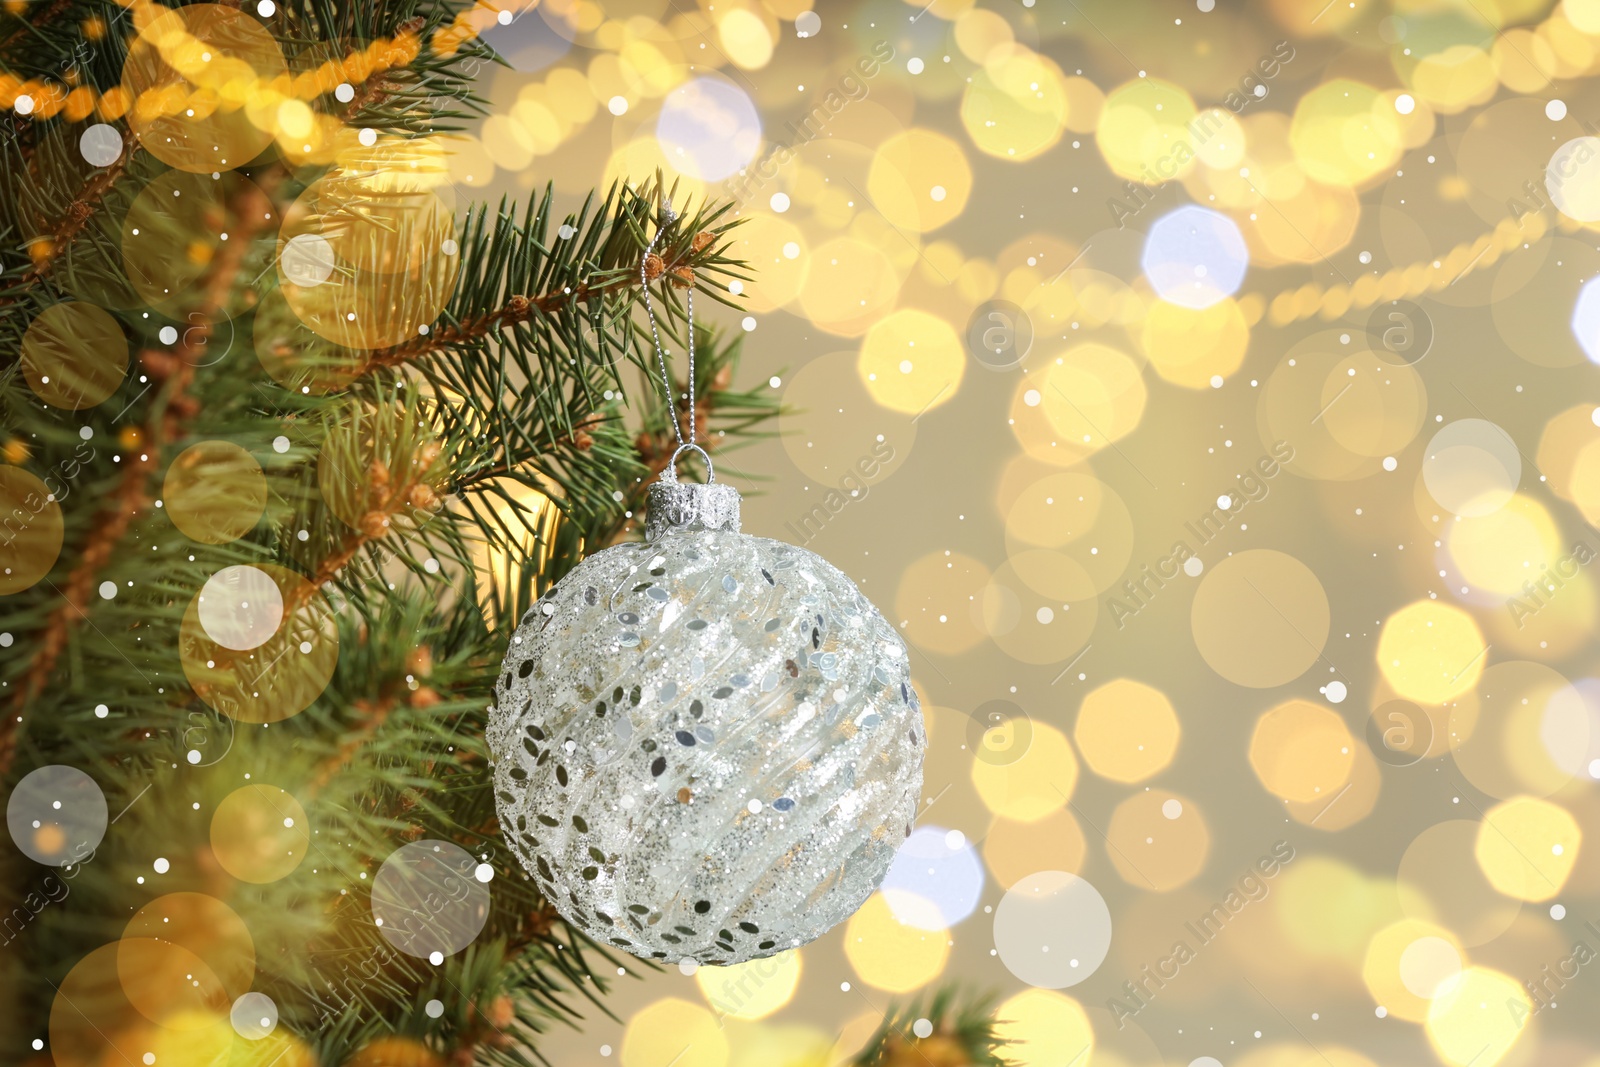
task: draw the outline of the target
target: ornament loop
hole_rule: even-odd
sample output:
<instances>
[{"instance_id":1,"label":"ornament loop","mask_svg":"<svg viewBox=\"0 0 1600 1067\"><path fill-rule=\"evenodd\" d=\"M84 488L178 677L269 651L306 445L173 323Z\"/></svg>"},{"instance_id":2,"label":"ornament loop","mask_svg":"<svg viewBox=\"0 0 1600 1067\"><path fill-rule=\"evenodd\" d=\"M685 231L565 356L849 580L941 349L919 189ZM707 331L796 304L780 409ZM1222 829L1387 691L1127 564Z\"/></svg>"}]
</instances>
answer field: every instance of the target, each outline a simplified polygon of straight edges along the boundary
<instances>
[{"instance_id":1,"label":"ornament loop","mask_svg":"<svg viewBox=\"0 0 1600 1067\"><path fill-rule=\"evenodd\" d=\"M714 469L711 458L706 450L698 444L692 443L683 443L676 448L668 464L661 474L660 479L671 482L678 481L677 466L679 457L686 451L692 450L699 453L704 460L707 472L707 484L715 483Z\"/></svg>"}]
</instances>

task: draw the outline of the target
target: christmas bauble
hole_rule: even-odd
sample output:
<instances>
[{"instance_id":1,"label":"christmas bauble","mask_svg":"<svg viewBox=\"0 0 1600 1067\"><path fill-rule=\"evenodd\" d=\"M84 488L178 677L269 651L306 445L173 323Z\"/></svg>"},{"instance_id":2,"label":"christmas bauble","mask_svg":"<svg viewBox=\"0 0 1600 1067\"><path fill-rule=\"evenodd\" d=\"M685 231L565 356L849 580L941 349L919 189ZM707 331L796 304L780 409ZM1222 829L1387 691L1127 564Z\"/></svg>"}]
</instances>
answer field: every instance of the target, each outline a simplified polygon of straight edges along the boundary
<instances>
[{"instance_id":1,"label":"christmas bauble","mask_svg":"<svg viewBox=\"0 0 1600 1067\"><path fill-rule=\"evenodd\" d=\"M903 641L845 574L805 549L739 532L739 494L728 485L679 482L669 472L650 488L646 541L605 548L582 562L534 605L516 629L498 684L489 730L500 826L506 842L564 918L599 941L647 958L730 964L780 952L811 940L852 914L881 882L916 813L925 736Z\"/></svg>"}]
</instances>

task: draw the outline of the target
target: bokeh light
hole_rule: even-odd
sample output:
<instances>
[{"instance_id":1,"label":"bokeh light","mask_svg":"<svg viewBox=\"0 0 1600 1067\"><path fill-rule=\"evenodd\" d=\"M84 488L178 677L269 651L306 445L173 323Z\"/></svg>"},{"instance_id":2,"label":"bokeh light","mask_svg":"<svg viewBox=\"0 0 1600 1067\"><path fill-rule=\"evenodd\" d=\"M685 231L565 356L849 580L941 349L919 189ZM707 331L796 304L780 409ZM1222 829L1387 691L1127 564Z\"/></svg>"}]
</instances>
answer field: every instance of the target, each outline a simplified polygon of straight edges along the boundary
<instances>
[{"instance_id":1,"label":"bokeh light","mask_svg":"<svg viewBox=\"0 0 1600 1067\"><path fill-rule=\"evenodd\" d=\"M210 835L212 852L223 869L241 881L257 884L273 882L288 876L306 859L311 837L309 822L305 809L293 795L278 787L264 784L252 784L233 791L219 803L211 819Z\"/></svg>"},{"instance_id":2,"label":"bokeh light","mask_svg":"<svg viewBox=\"0 0 1600 1067\"><path fill-rule=\"evenodd\" d=\"M1129 679L1115 679L1092 690L1081 703L1073 737L1089 768L1100 776L1126 783L1141 782L1168 767L1177 749L1181 728L1170 700L1157 688Z\"/></svg>"},{"instance_id":3,"label":"bokeh light","mask_svg":"<svg viewBox=\"0 0 1600 1067\"><path fill-rule=\"evenodd\" d=\"M703 76L678 86L664 99L655 131L666 159L675 169L702 181L719 181L739 171L754 159L761 144L762 130L760 119L748 95L732 82L717 76Z\"/></svg>"},{"instance_id":4,"label":"bokeh light","mask_svg":"<svg viewBox=\"0 0 1600 1067\"><path fill-rule=\"evenodd\" d=\"M892 993L905 993L919 988L936 978L943 970L950 953L949 936L945 930L931 930L901 922L883 894L874 894L847 922L843 935L844 952L854 972L861 981L877 989Z\"/></svg>"},{"instance_id":5,"label":"bokeh light","mask_svg":"<svg viewBox=\"0 0 1600 1067\"><path fill-rule=\"evenodd\" d=\"M1102 1057L1094 1056L1095 1033L1088 1017L1079 1003L1068 996L1042 989L1033 989L1020 992L1002 1002L994 1012L997 1034L1007 1042L1008 1053L1019 1067L1049 1067L1060 1064L1101 1062Z\"/></svg>"},{"instance_id":6,"label":"bokeh light","mask_svg":"<svg viewBox=\"0 0 1600 1067\"><path fill-rule=\"evenodd\" d=\"M729 1056L729 1043L715 1016L703 1006L674 997L665 997L639 1010L630 1018L621 1043L620 1058L623 1067L726 1067Z\"/></svg>"},{"instance_id":7,"label":"bokeh light","mask_svg":"<svg viewBox=\"0 0 1600 1067\"><path fill-rule=\"evenodd\" d=\"M972 913L980 899L984 883L983 867L975 850L962 833L931 824L916 827L900 846L894 861L879 888L896 918L904 924L928 930L944 930L954 926Z\"/></svg>"},{"instance_id":8,"label":"bokeh light","mask_svg":"<svg viewBox=\"0 0 1600 1067\"><path fill-rule=\"evenodd\" d=\"M1352 774L1356 742L1338 712L1303 700L1291 700L1262 714L1253 731L1249 748L1249 761L1262 785L1271 793L1286 800L1304 803L1333 799Z\"/></svg>"},{"instance_id":9,"label":"bokeh light","mask_svg":"<svg viewBox=\"0 0 1600 1067\"><path fill-rule=\"evenodd\" d=\"M994 941L1000 960L1013 975L1025 983L1045 990L1071 987L1089 978L1104 962L1112 941L1112 917L1103 897L1093 884L1073 873L1044 870L1022 879L1008 889L994 913Z\"/></svg>"},{"instance_id":10,"label":"bokeh light","mask_svg":"<svg viewBox=\"0 0 1600 1067\"><path fill-rule=\"evenodd\" d=\"M30 588L46 576L54 565L61 551L64 537L64 521L61 506L54 493L37 477L19 467L0 464L0 514L7 516L7 550L0 562L0 595L8 595Z\"/></svg>"},{"instance_id":11,"label":"bokeh light","mask_svg":"<svg viewBox=\"0 0 1600 1067\"><path fill-rule=\"evenodd\" d=\"M1299 677L1319 659L1328 636L1330 617L1328 598L1317 575L1302 562L1282 552L1254 548L1226 558L1204 573L1191 607L1191 628L1196 646L1210 667L1235 684L1255 688L1273 688Z\"/></svg>"},{"instance_id":12,"label":"bokeh light","mask_svg":"<svg viewBox=\"0 0 1600 1067\"><path fill-rule=\"evenodd\" d=\"M1064 734L1046 723L1034 722L1027 749L1016 758L999 763L977 758L971 765L971 779L985 805L996 815L1022 822L1038 822L1069 802L1077 783L1078 773L1077 759Z\"/></svg>"},{"instance_id":13,"label":"bokeh light","mask_svg":"<svg viewBox=\"0 0 1600 1067\"><path fill-rule=\"evenodd\" d=\"M1442 508L1463 516L1482 516L1497 510L1510 500L1521 480L1522 466L1520 454L1512 438L1500 427L1483 419L1469 418L1448 423L1434 434L1428 444L1422 467L1423 480L1431 496Z\"/></svg>"},{"instance_id":14,"label":"bokeh light","mask_svg":"<svg viewBox=\"0 0 1600 1067\"><path fill-rule=\"evenodd\" d=\"M114 393L127 373L128 344L117 321L107 312L93 304L69 301L46 308L29 324L21 345L21 367L31 389L45 403L68 410L79 410L100 404Z\"/></svg>"},{"instance_id":15,"label":"bokeh light","mask_svg":"<svg viewBox=\"0 0 1600 1067\"><path fill-rule=\"evenodd\" d=\"M491 889L474 876L480 862L459 846L447 841L423 840L405 844L388 856L372 880L371 913L387 942L410 956L426 959L436 953L450 957L474 942L488 918Z\"/></svg>"},{"instance_id":16,"label":"bokeh light","mask_svg":"<svg viewBox=\"0 0 1600 1067\"><path fill-rule=\"evenodd\" d=\"M1487 650L1480 631L1472 616L1460 608L1426 599L1397 610L1384 621L1378 644L1377 663L1387 683L1401 696L1423 704L1440 704L1471 689L1484 669L1483 656Z\"/></svg>"},{"instance_id":17,"label":"bokeh light","mask_svg":"<svg viewBox=\"0 0 1600 1067\"><path fill-rule=\"evenodd\" d=\"M28 771L12 790L6 800L7 829L15 846L35 862L51 866L66 866L86 862L104 838L108 824L108 809L105 795L94 778L79 769L64 765L48 765Z\"/></svg>"},{"instance_id":18,"label":"bokeh light","mask_svg":"<svg viewBox=\"0 0 1600 1067\"><path fill-rule=\"evenodd\" d=\"M176 527L191 539L208 544L223 544L240 538L260 521L267 501L267 481L259 462L244 448L227 441L205 441L188 447L173 460L166 473L163 488L163 509Z\"/></svg>"},{"instance_id":19,"label":"bokeh light","mask_svg":"<svg viewBox=\"0 0 1600 1067\"><path fill-rule=\"evenodd\" d=\"M1152 287L1163 300L1191 309L1204 310L1235 294L1241 286L1249 263L1249 253L1239 227L1227 215L1189 204L1156 219L1146 236L1141 266Z\"/></svg>"},{"instance_id":20,"label":"bokeh light","mask_svg":"<svg viewBox=\"0 0 1600 1067\"><path fill-rule=\"evenodd\" d=\"M696 982L710 1007L718 1016L752 1020L765 1018L777 1012L790 1002L800 981L802 970L802 958L799 950L791 949L771 956L725 967L700 967L695 970Z\"/></svg>"}]
</instances>

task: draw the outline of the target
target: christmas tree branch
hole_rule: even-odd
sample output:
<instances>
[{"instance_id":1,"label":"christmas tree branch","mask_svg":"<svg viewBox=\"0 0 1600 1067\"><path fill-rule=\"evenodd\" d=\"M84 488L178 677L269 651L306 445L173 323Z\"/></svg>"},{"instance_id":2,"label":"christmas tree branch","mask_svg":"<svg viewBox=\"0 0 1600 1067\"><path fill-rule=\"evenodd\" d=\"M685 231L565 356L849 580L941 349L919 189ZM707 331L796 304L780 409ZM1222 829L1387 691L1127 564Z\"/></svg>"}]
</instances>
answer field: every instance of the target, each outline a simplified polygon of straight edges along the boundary
<instances>
[{"instance_id":1,"label":"christmas tree branch","mask_svg":"<svg viewBox=\"0 0 1600 1067\"><path fill-rule=\"evenodd\" d=\"M184 332L174 350L142 349L138 362L158 385L158 401L149 407L150 416L128 457L118 489L94 522L79 561L61 590L62 604L47 617L34 654L11 701L11 714L0 720L0 775L7 771L14 752L19 713L47 683L74 627L88 618L86 609L100 573L134 519L149 506L148 481L162 463L161 447L181 438L200 404L187 393L218 314L226 304L256 234L260 231L270 203L262 188L248 186L232 206L239 221L235 240L222 247L199 308L198 322ZM266 188L274 187L275 179L264 178Z\"/></svg>"},{"instance_id":2,"label":"christmas tree branch","mask_svg":"<svg viewBox=\"0 0 1600 1067\"><path fill-rule=\"evenodd\" d=\"M16 42L26 34L34 34L60 17L74 6L74 0L53 0L48 6L37 9L31 18L24 18L19 14L13 15L19 25L0 41L0 49Z\"/></svg>"},{"instance_id":3,"label":"christmas tree branch","mask_svg":"<svg viewBox=\"0 0 1600 1067\"><path fill-rule=\"evenodd\" d=\"M16 282L19 295L0 300L0 306L11 305L21 298L20 293L45 279L61 256L92 218L105 196L127 172L140 146L138 136L130 129L123 133L123 150L119 158L109 166L92 174L83 187L67 204L45 236L34 238L28 249L35 265Z\"/></svg>"}]
</instances>

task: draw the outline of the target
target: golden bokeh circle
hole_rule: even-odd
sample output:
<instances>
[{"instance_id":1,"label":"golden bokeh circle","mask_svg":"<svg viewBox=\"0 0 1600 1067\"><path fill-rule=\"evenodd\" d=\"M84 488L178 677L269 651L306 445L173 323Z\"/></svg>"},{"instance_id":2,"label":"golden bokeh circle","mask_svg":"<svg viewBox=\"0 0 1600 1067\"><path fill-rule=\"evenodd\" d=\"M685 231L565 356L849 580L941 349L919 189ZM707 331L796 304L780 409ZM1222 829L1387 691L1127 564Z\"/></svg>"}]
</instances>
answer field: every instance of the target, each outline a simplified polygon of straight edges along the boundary
<instances>
[{"instance_id":1,"label":"golden bokeh circle","mask_svg":"<svg viewBox=\"0 0 1600 1067\"><path fill-rule=\"evenodd\" d=\"M194 892L177 892L160 896L142 906L129 921L123 932L123 938L159 939L182 947L199 959L211 970L231 1000L250 989L255 974L256 952L254 940L245 922L228 904L210 895Z\"/></svg>"},{"instance_id":2,"label":"golden bokeh circle","mask_svg":"<svg viewBox=\"0 0 1600 1067\"><path fill-rule=\"evenodd\" d=\"M929 553L909 563L902 573L894 604L894 620L909 642L916 647L947 654L958 654L974 647L984 639L982 606L979 600L992 576L981 561L963 554L945 551Z\"/></svg>"},{"instance_id":3,"label":"golden bokeh circle","mask_svg":"<svg viewBox=\"0 0 1600 1067\"><path fill-rule=\"evenodd\" d=\"M1468 968L1448 994L1438 997L1431 1003L1425 1029L1434 1053L1452 1067L1498 1063L1517 1043L1533 1011L1533 1002L1518 979L1486 967L1473 966Z\"/></svg>"},{"instance_id":4,"label":"golden bokeh circle","mask_svg":"<svg viewBox=\"0 0 1600 1067\"><path fill-rule=\"evenodd\" d=\"M906 993L927 984L942 972L950 954L949 935L944 929L930 930L901 923L882 893L874 893L846 924L843 940L845 954L857 977L867 985L891 993Z\"/></svg>"},{"instance_id":5,"label":"golden bokeh circle","mask_svg":"<svg viewBox=\"0 0 1600 1067\"><path fill-rule=\"evenodd\" d=\"M1039 823L1067 805L1076 787L1078 776L1077 759L1065 735L1047 723L1034 722L1029 748L1016 759L1001 764L974 758L970 772L972 781L983 803L997 816L1022 823Z\"/></svg>"},{"instance_id":6,"label":"golden bokeh circle","mask_svg":"<svg viewBox=\"0 0 1600 1067\"><path fill-rule=\"evenodd\" d=\"M167 470L163 485L162 506L175 526L190 539L208 544L224 544L241 538L258 524L265 510L268 492L264 471L251 453L232 442L213 440L192 445L177 456Z\"/></svg>"},{"instance_id":7,"label":"golden bokeh circle","mask_svg":"<svg viewBox=\"0 0 1600 1067\"><path fill-rule=\"evenodd\" d=\"M1285 807L1290 816L1298 822L1327 833L1334 833L1354 825L1369 816L1376 807L1382 789L1382 777L1378 761L1366 745L1357 744L1352 747L1353 761L1348 779L1333 797L1322 797L1309 801L1286 800Z\"/></svg>"},{"instance_id":8,"label":"golden bokeh circle","mask_svg":"<svg viewBox=\"0 0 1600 1067\"><path fill-rule=\"evenodd\" d=\"M981 844L984 862L992 876L1003 889L1008 889L1024 878L1040 870L1056 870L1072 873L1080 872L1086 859L1087 842L1078 820L1068 808L1063 807L1033 822L1025 822L996 816Z\"/></svg>"},{"instance_id":9,"label":"golden bokeh circle","mask_svg":"<svg viewBox=\"0 0 1600 1067\"><path fill-rule=\"evenodd\" d=\"M232 170L251 161L273 140L274 130L254 122L248 106L259 103L268 83L285 76L287 69L279 44L258 20L236 9L213 4L198 4L174 10L156 8L155 17L140 20L122 70L122 88L133 101L127 117L146 149L173 168L196 173Z\"/></svg>"},{"instance_id":10,"label":"golden bokeh circle","mask_svg":"<svg viewBox=\"0 0 1600 1067\"><path fill-rule=\"evenodd\" d=\"M907 308L894 311L869 327L863 340L856 368L869 394L880 407L914 417L950 401L959 391L968 358L960 336L945 319L921 310Z\"/></svg>"},{"instance_id":11,"label":"golden bokeh circle","mask_svg":"<svg viewBox=\"0 0 1600 1067\"><path fill-rule=\"evenodd\" d=\"M335 167L307 187L287 212L280 232L278 272L284 299L304 324L319 336L346 349L376 349L426 337L452 295L462 262L454 215L455 204L442 149L432 140L380 143L343 156Z\"/></svg>"},{"instance_id":12,"label":"golden bokeh circle","mask_svg":"<svg viewBox=\"0 0 1600 1067\"><path fill-rule=\"evenodd\" d=\"M751 313L758 314L774 311L792 304L804 286L813 257L808 251L811 241L797 225L787 219L763 212L749 212L744 215L742 223L729 234L729 254L749 263L754 279L743 284L744 307Z\"/></svg>"},{"instance_id":13,"label":"golden bokeh circle","mask_svg":"<svg viewBox=\"0 0 1600 1067\"><path fill-rule=\"evenodd\" d=\"M1433 600L1419 600L1392 613L1384 622L1377 649L1378 666L1388 684L1400 696L1422 704L1441 704L1473 688L1482 672L1487 649L1475 620L1463 609Z\"/></svg>"},{"instance_id":14,"label":"golden bokeh circle","mask_svg":"<svg viewBox=\"0 0 1600 1067\"><path fill-rule=\"evenodd\" d=\"M729 1058L729 1042L718 1019L705 1006L673 997L665 997L642 1008L629 1019L620 1044L621 1067L725 1067ZM388 1058L370 1061L370 1067L378 1067L398 1062Z\"/></svg>"},{"instance_id":15,"label":"golden bokeh circle","mask_svg":"<svg viewBox=\"0 0 1600 1067\"><path fill-rule=\"evenodd\" d=\"M966 207L973 183L971 168L959 144L939 132L915 127L890 137L878 146L868 178L867 189L873 205L894 225L915 232L928 233L958 218Z\"/></svg>"},{"instance_id":16,"label":"golden bokeh circle","mask_svg":"<svg viewBox=\"0 0 1600 1067\"><path fill-rule=\"evenodd\" d=\"M862 498L901 467L910 456L918 434L915 417L879 406L855 369L859 356L851 352L834 352L814 358L788 378L778 419L780 438L788 457L805 475L822 483L806 491L792 523L803 539L816 535L825 523ZM820 505L826 514L813 513Z\"/></svg>"},{"instance_id":17,"label":"golden bokeh circle","mask_svg":"<svg viewBox=\"0 0 1600 1067\"><path fill-rule=\"evenodd\" d=\"M1213 378L1228 379L1243 364L1250 338L1250 331L1238 302L1233 297L1226 297L1203 309L1193 309L1161 300L1152 304L1141 334L1141 345L1152 367L1164 380L1189 389L1206 389L1214 387Z\"/></svg>"},{"instance_id":18,"label":"golden bokeh circle","mask_svg":"<svg viewBox=\"0 0 1600 1067\"><path fill-rule=\"evenodd\" d=\"M1005 1044L1007 1059L1017 1067L1058 1067L1063 1064L1104 1062L1104 1058L1093 1054L1096 1035L1087 1015L1077 1000L1053 990L1027 989L1008 998L994 1010L995 1032Z\"/></svg>"},{"instance_id":19,"label":"golden bokeh circle","mask_svg":"<svg viewBox=\"0 0 1600 1067\"><path fill-rule=\"evenodd\" d=\"M1302 803L1328 802L1334 799L1353 773L1357 743L1341 716L1329 708L1296 699L1281 704L1260 715L1249 743L1249 763L1264 787L1270 792L1287 801Z\"/></svg>"},{"instance_id":20,"label":"golden bokeh circle","mask_svg":"<svg viewBox=\"0 0 1600 1067\"><path fill-rule=\"evenodd\" d=\"M1311 178L1331 186L1360 186L1392 167L1399 157L1404 140L1398 116L1391 102L1380 91L1352 79L1337 78L1324 82L1303 94L1297 102L1290 130L1290 141L1297 160Z\"/></svg>"},{"instance_id":21,"label":"golden bokeh circle","mask_svg":"<svg viewBox=\"0 0 1600 1067\"><path fill-rule=\"evenodd\" d=\"M328 599L305 578L285 568L264 564L257 567L277 585L283 607L283 618L270 638L248 651L230 650L209 637L199 615L199 594L191 601L181 624L181 658L186 677L197 696L212 708L243 723L271 723L297 715L321 695L331 678L339 656L338 631Z\"/></svg>"},{"instance_id":22,"label":"golden bokeh circle","mask_svg":"<svg viewBox=\"0 0 1600 1067\"><path fill-rule=\"evenodd\" d=\"M1252 549L1229 556L1205 572L1191 606L1191 631L1197 648L1209 666L1232 683L1252 688L1271 688L1299 678L1320 658L1329 631L1330 611L1327 596L1315 573L1294 557L1274 550Z\"/></svg>"},{"instance_id":23,"label":"golden bokeh circle","mask_svg":"<svg viewBox=\"0 0 1600 1067\"><path fill-rule=\"evenodd\" d=\"M1118 176L1153 185L1185 175L1193 166L1195 149L1189 126L1198 113L1188 92L1174 83L1151 77L1140 77L1111 90L1106 95L1095 134L1097 144L1110 169Z\"/></svg>"},{"instance_id":24,"label":"golden bokeh circle","mask_svg":"<svg viewBox=\"0 0 1600 1067\"><path fill-rule=\"evenodd\" d=\"M1556 562L1561 553L1560 532L1553 518L1543 504L1523 493L1513 495L1503 506L1486 514L1463 515L1449 526L1445 542L1451 559L1466 584L1503 596L1521 593L1525 584L1535 581Z\"/></svg>"},{"instance_id":25,"label":"golden bokeh circle","mask_svg":"<svg viewBox=\"0 0 1600 1067\"><path fill-rule=\"evenodd\" d=\"M1103 593L1123 578L1134 547L1134 525L1131 513L1119 493L1093 476L1072 470L1045 475L1018 492L1005 511L1006 545L1012 567L1028 587L1046 597L1064 601L1077 601Z\"/></svg>"},{"instance_id":26,"label":"golden bokeh circle","mask_svg":"<svg viewBox=\"0 0 1600 1067\"><path fill-rule=\"evenodd\" d=\"M1547 420L1541 434L1535 460L1536 467L1545 477L1545 485L1559 497L1569 500L1574 498L1574 470L1579 456L1591 445L1600 441L1600 426L1594 419L1595 404L1581 403L1565 409Z\"/></svg>"},{"instance_id":27,"label":"golden bokeh circle","mask_svg":"<svg viewBox=\"0 0 1600 1067\"><path fill-rule=\"evenodd\" d=\"M1364 346L1332 364L1321 392L1322 416L1328 433L1337 443L1355 455L1380 458L1401 453L1421 429L1427 412L1427 394L1421 375L1409 365L1395 365L1365 350Z\"/></svg>"},{"instance_id":28,"label":"golden bokeh circle","mask_svg":"<svg viewBox=\"0 0 1600 1067\"><path fill-rule=\"evenodd\" d=\"M234 1036L226 1008L193 1010L194 1000L165 980L169 971L142 976L133 973L125 984L119 965L125 942L118 941L96 948L78 960L56 988L48 1021L50 1056L57 1067L105 1067L109 1065L142 1064L147 1053L157 1061L179 1067L218 1067L226 1061ZM168 943L137 939L141 944L130 951L130 963L144 950L160 953L165 944L173 957L193 959L192 955ZM139 993L142 1002L170 1025L163 1025L146 1017L129 998L129 984ZM164 992L174 995L170 1011L162 1011L159 1003L145 1000L144 995ZM208 979L203 986L214 993L217 987ZM208 969L197 964L202 974Z\"/></svg>"},{"instance_id":29,"label":"golden bokeh circle","mask_svg":"<svg viewBox=\"0 0 1600 1067\"><path fill-rule=\"evenodd\" d=\"M1397 869L1397 889L1402 910L1410 918L1438 923L1452 931L1469 948L1491 942L1510 927L1520 911L1521 904L1502 895L1490 883L1474 858L1479 823L1461 818L1436 824L1419 833L1405 849Z\"/></svg>"},{"instance_id":30,"label":"golden bokeh circle","mask_svg":"<svg viewBox=\"0 0 1600 1067\"><path fill-rule=\"evenodd\" d=\"M1114 809L1106 831L1109 858L1123 880L1136 888L1166 893L1190 882L1203 870L1210 851L1210 831L1194 800L1162 789L1145 789L1125 799Z\"/></svg>"},{"instance_id":31,"label":"golden bokeh circle","mask_svg":"<svg viewBox=\"0 0 1600 1067\"><path fill-rule=\"evenodd\" d=\"M1378 931L1368 944L1362 967L1362 980L1376 1004L1383 1006L1395 1017L1411 1022L1425 1022L1432 996L1417 992L1419 988L1426 991L1426 983L1417 982L1417 970L1432 970L1442 980L1434 988L1437 993L1448 979L1448 970L1436 966L1428 968L1418 966L1416 945L1426 945L1426 959L1430 961L1446 958L1437 943L1452 951L1460 962L1466 959L1465 949L1452 931L1435 923L1408 918L1396 921Z\"/></svg>"},{"instance_id":32,"label":"golden bokeh circle","mask_svg":"<svg viewBox=\"0 0 1600 1067\"><path fill-rule=\"evenodd\" d=\"M1111 347L1093 342L1074 346L1059 357L1027 372L1016 388L1010 410L1013 432L1029 455L1057 466L1070 466L1125 437L1140 425L1149 393L1139 367L1130 357Z\"/></svg>"},{"instance_id":33,"label":"golden bokeh circle","mask_svg":"<svg viewBox=\"0 0 1600 1067\"><path fill-rule=\"evenodd\" d=\"M108 312L90 303L67 301L44 309L29 325L21 344L20 365L31 389L45 403L68 410L80 410L98 405L112 395L127 375L128 343L120 325Z\"/></svg>"},{"instance_id":34,"label":"golden bokeh circle","mask_svg":"<svg viewBox=\"0 0 1600 1067\"><path fill-rule=\"evenodd\" d=\"M196 174L173 169L155 178L141 190L122 219L121 240L122 263L127 279L146 305L178 323L180 336L186 336L192 324L237 315L255 301L254 289L233 285L240 258L248 252L250 236L274 231L278 224L274 203L260 188L241 174L230 172Z\"/></svg>"},{"instance_id":35,"label":"golden bokeh circle","mask_svg":"<svg viewBox=\"0 0 1600 1067\"><path fill-rule=\"evenodd\" d=\"M59 557L64 537L64 520L61 506L44 482L22 468L6 464L0 466L0 521L4 522L8 539L4 556L0 561L0 597L30 588L47 575Z\"/></svg>"},{"instance_id":36,"label":"golden bokeh circle","mask_svg":"<svg viewBox=\"0 0 1600 1067\"><path fill-rule=\"evenodd\" d=\"M698 968L695 973L696 983L708 1004L720 1017L753 1020L765 1018L781 1010L793 998L803 972L801 953L794 948L772 956L728 966Z\"/></svg>"},{"instance_id":37,"label":"golden bokeh circle","mask_svg":"<svg viewBox=\"0 0 1600 1067\"><path fill-rule=\"evenodd\" d=\"M1292 442L1294 458L1286 466L1303 477L1332 480L1346 480L1367 476L1379 470L1378 460L1351 451L1334 435L1324 413L1331 401L1336 405L1346 399L1338 396L1339 386L1330 387L1337 369L1353 356L1351 346L1360 335L1353 331L1320 331L1295 343L1263 382L1257 405L1257 424L1263 442ZM1370 424L1370 418L1359 421Z\"/></svg>"},{"instance_id":38,"label":"golden bokeh circle","mask_svg":"<svg viewBox=\"0 0 1600 1067\"><path fill-rule=\"evenodd\" d=\"M241 881L258 884L276 881L293 872L306 857L310 842L309 820L303 807L293 795L278 787L264 784L252 784L235 790L220 802L212 816L210 828L211 851L222 868Z\"/></svg>"},{"instance_id":39,"label":"golden bokeh circle","mask_svg":"<svg viewBox=\"0 0 1600 1067\"><path fill-rule=\"evenodd\" d=\"M1510 799L1486 811L1479 826L1475 846L1476 861L1491 885L1501 894L1517 900L1536 902L1552 899L1560 893L1576 863L1582 834L1575 818L1561 806L1540 798L1524 796Z\"/></svg>"},{"instance_id":40,"label":"golden bokeh circle","mask_svg":"<svg viewBox=\"0 0 1600 1067\"><path fill-rule=\"evenodd\" d=\"M1071 97L1059 67L1050 59L1020 44L1000 44L987 53L982 68L973 73L964 87L958 114L973 145L987 155L1013 162L1030 160L1057 144L1070 115Z\"/></svg>"},{"instance_id":41,"label":"golden bokeh circle","mask_svg":"<svg viewBox=\"0 0 1600 1067\"><path fill-rule=\"evenodd\" d=\"M1006 654L1026 664L1046 664L1067 661L1086 645L1098 618L1099 601L1093 596L1094 585L1087 572L1066 553L1037 549L1016 555L996 569L977 600L985 631Z\"/></svg>"},{"instance_id":42,"label":"golden bokeh circle","mask_svg":"<svg viewBox=\"0 0 1600 1067\"><path fill-rule=\"evenodd\" d=\"M1073 737L1090 769L1100 776L1123 783L1141 782L1169 766L1175 754L1182 729L1170 700L1157 688L1123 677L1103 684L1087 694L1080 706Z\"/></svg>"},{"instance_id":43,"label":"golden bokeh circle","mask_svg":"<svg viewBox=\"0 0 1600 1067\"><path fill-rule=\"evenodd\" d=\"M863 335L891 306L900 289L901 273L884 250L854 236L839 236L822 243L809 253L811 261L799 293L799 305L804 314L817 328L838 336L855 337Z\"/></svg>"}]
</instances>

